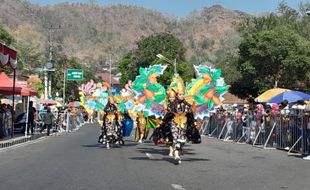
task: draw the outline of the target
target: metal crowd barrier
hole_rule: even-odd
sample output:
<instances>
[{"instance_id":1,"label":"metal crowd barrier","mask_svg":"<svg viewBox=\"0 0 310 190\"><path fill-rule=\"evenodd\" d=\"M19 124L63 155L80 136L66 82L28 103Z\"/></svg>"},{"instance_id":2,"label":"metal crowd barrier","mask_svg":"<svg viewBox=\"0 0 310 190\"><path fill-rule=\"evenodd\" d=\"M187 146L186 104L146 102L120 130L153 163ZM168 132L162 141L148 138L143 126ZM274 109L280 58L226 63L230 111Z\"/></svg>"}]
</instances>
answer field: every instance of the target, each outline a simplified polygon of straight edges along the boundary
<instances>
[{"instance_id":1,"label":"metal crowd barrier","mask_svg":"<svg viewBox=\"0 0 310 190\"><path fill-rule=\"evenodd\" d=\"M218 112L214 113L209 117L204 119L200 132L202 135L206 135L210 138L216 138L225 141L233 141L239 143L245 143L253 145L251 146L267 149L276 149L287 150L289 155L296 154L301 155L310 154L310 111L291 109L285 110L249 111L247 113L229 112Z\"/></svg>"},{"instance_id":2,"label":"metal crowd barrier","mask_svg":"<svg viewBox=\"0 0 310 190\"><path fill-rule=\"evenodd\" d=\"M64 131L68 132L76 130L84 123L85 123L82 113L72 114L71 114L69 110L60 110L62 111L55 113L54 111L53 113L55 117L52 127L51 131L54 132L64 132ZM37 124L36 128L40 128L44 126L43 120L45 112L46 111L40 111L40 112L42 119L41 121L37 122Z\"/></svg>"}]
</instances>

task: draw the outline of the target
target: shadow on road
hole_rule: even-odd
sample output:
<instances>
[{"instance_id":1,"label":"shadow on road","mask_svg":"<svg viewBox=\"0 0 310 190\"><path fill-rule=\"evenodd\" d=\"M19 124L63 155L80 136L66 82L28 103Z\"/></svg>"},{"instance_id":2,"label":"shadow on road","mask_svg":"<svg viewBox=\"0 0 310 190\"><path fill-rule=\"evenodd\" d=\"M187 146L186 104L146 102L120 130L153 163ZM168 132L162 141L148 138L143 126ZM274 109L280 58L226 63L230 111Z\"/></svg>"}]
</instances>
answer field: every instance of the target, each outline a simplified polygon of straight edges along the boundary
<instances>
[{"instance_id":1,"label":"shadow on road","mask_svg":"<svg viewBox=\"0 0 310 190\"><path fill-rule=\"evenodd\" d=\"M137 151L141 153L145 153L145 152L153 154L159 154L165 156L169 154L169 150L168 147L161 147L164 149L150 148L137 148ZM183 149L183 154L186 155L196 155L196 153L190 151L193 151L193 149Z\"/></svg>"},{"instance_id":2,"label":"shadow on road","mask_svg":"<svg viewBox=\"0 0 310 190\"><path fill-rule=\"evenodd\" d=\"M102 146L102 144L92 144L90 145L81 145L82 147L93 148L101 148Z\"/></svg>"},{"instance_id":3,"label":"shadow on road","mask_svg":"<svg viewBox=\"0 0 310 190\"><path fill-rule=\"evenodd\" d=\"M161 161L168 162L175 165L179 164L174 160L174 158L169 157L157 158L153 158L151 159L147 157L133 157L128 159L134 160L147 161L147 160L150 161L159 161L159 162ZM199 162L210 161L210 159L202 158L182 158L182 162L190 162L188 163L195 162Z\"/></svg>"},{"instance_id":4,"label":"shadow on road","mask_svg":"<svg viewBox=\"0 0 310 190\"><path fill-rule=\"evenodd\" d=\"M137 144L138 143L134 143L125 141L125 144L121 145L113 145L113 148L118 148L125 147L136 146ZM95 144L91 144L81 145L82 147L91 148L103 148L104 146L103 144L97 143Z\"/></svg>"},{"instance_id":5,"label":"shadow on road","mask_svg":"<svg viewBox=\"0 0 310 190\"><path fill-rule=\"evenodd\" d=\"M168 147L158 147L160 148L152 147L137 147L136 151L143 154L148 154L155 155L151 157L151 158L147 156L141 157L133 157L128 159L137 160L142 160L159 161L163 161L168 162L173 164L177 164L173 157L168 157L169 151ZM194 151L194 149L184 149L183 152L182 161L188 162L209 161L211 160L209 159L204 158L200 158L186 157L189 156L196 155L196 153L192 151Z\"/></svg>"}]
</instances>

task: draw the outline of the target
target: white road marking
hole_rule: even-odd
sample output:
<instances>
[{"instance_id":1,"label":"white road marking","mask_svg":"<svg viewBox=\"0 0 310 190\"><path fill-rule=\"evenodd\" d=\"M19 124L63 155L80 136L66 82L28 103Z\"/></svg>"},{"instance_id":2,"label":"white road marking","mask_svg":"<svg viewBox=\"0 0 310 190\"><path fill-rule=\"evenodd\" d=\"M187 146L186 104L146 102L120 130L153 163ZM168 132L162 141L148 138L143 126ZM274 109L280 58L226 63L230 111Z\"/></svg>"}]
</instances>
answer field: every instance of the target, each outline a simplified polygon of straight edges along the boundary
<instances>
[{"instance_id":1,"label":"white road marking","mask_svg":"<svg viewBox=\"0 0 310 190\"><path fill-rule=\"evenodd\" d=\"M149 153L145 152L147 153L145 153L148 158L151 159L155 159L153 155Z\"/></svg>"},{"instance_id":2,"label":"white road marking","mask_svg":"<svg viewBox=\"0 0 310 190\"><path fill-rule=\"evenodd\" d=\"M175 189L180 190L184 190L186 189L181 186L182 185L176 184L171 184L171 186Z\"/></svg>"}]
</instances>

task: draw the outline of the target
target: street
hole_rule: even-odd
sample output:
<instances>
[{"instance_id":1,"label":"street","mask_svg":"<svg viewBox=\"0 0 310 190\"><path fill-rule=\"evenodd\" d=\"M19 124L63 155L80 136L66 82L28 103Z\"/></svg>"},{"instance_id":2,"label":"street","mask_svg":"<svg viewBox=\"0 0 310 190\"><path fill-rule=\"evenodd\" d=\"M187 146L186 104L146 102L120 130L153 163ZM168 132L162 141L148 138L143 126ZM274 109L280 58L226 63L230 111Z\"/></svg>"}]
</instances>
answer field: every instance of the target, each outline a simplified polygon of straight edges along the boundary
<instances>
[{"instance_id":1,"label":"street","mask_svg":"<svg viewBox=\"0 0 310 190\"><path fill-rule=\"evenodd\" d=\"M0 151L0 190L53 190L57 189L66 190L88 190L92 189L135 190L155 189L162 190L172 189L187 190L195 189L208 190L244 189L253 190L293 189L308 190L310 183L310 163L294 156L288 156L285 152L277 150L265 150L247 145L221 141L204 137L201 144L190 144L186 146L181 165L175 165L173 158L168 157L168 148L156 146L151 142L139 144L130 138L126 139L125 145L108 150L98 143L99 125L85 125L77 132L49 137L39 141L22 146Z\"/></svg>"}]
</instances>

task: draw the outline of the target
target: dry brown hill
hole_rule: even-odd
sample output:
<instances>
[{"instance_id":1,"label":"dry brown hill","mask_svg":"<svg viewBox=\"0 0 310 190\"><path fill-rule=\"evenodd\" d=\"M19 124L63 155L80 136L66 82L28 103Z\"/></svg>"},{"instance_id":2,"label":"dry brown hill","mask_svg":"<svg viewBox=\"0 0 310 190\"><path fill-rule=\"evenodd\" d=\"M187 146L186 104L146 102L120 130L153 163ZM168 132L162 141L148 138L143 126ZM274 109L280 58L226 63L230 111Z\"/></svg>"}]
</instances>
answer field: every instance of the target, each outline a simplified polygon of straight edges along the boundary
<instances>
[{"instance_id":1,"label":"dry brown hill","mask_svg":"<svg viewBox=\"0 0 310 190\"><path fill-rule=\"evenodd\" d=\"M198 62L216 62L219 50L223 49L234 49L239 39L238 34L234 28L233 23L248 16L243 12L226 9L218 5L204 8L202 11L196 11L184 19L179 19L169 15L165 15L157 11L135 6L119 5L104 6L95 4L71 3L67 3L45 6L40 6L32 4L24 0L0 0L0 24L8 28L14 33L14 37L19 41L23 41L36 48L43 50L47 49L48 39L51 39L53 45L55 50L78 57L84 63L92 63L100 61L105 61L111 54L116 61L126 52L135 46L135 42L139 40L142 36L147 36L159 32L169 32L173 33L184 42L188 50L187 56L191 61Z\"/></svg>"}]
</instances>

